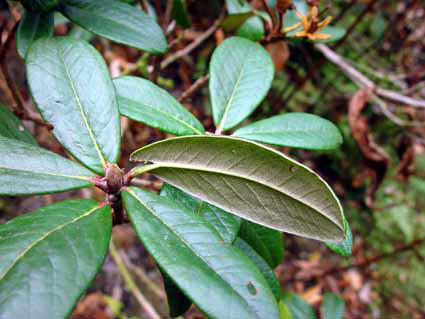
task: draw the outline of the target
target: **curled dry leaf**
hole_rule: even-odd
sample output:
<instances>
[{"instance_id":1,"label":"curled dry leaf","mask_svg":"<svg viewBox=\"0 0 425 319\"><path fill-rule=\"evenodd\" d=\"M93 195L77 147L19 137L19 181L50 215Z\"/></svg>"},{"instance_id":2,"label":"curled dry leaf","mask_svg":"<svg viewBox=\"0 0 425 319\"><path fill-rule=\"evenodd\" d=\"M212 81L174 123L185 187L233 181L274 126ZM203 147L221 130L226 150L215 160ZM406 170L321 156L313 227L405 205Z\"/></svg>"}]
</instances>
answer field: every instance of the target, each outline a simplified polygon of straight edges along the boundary
<instances>
[{"instance_id":1,"label":"curled dry leaf","mask_svg":"<svg viewBox=\"0 0 425 319\"><path fill-rule=\"evenodd\" d=\"M277 75L285 66L289 58L289 49L286 41L279 41L279 42L275 42L267 44L266 47L267 50L271 56L275 67L275 75Z\"/></svg>"},{"instance_id":2,"label":"curled dry leaf","mask_svg":"<svg viewBox=\"0 0 425 319\"><path fill-rule=\"evenodd\" d=\"M364 157L364 165L365 169L361 176L362 181L363 180L371 176L372 182L366 192L366 203L369 207L373 206L374 195L385 175L389 164L389 155L373 141L370 133L370 129L366 117L362 116L361 113L368 101L369 97L369 93L368 89L361 89L353 96L349 104L349 122L352 133Z\"/></svg>"},{"instance_id":3,"label":"curled dry leaf","mask_svg":"<svg viewBox=\"0 0 425 319\"><path fill-rule=\"evenodd\" d=\"M415 173L415 158L420 149L417 146L411 138L404 138L401 142L398 148L398 152L400 157L400 162L397 168L397 178L401 181L407 181L411 175Z\"/></svg>"}]
</instances>

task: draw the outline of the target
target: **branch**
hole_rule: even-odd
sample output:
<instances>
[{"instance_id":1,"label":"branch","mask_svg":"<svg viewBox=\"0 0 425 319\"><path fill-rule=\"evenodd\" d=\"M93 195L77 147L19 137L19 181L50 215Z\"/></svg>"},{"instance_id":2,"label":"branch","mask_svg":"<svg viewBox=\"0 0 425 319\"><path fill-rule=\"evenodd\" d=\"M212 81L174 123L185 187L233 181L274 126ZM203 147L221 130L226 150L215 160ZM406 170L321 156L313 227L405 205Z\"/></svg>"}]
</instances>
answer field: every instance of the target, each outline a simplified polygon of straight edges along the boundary
<instances>
[{"instance_id":1,"label":"branch","mask_svg":"<svg viewBox=\"0 0 425 319\"><path fill-rule=\"evenodd\" d=\"M179 102L183 102L184 101L190 97L195 93L207 83L209 79L209 75L208 74L203 76L198 79L185 91L183 93L179 99L178 98Z\"/></svg>"},{"instance_id":2,"label":"branch","mask_svg":"<svg viewBox=\"0 0 425 319\"><path fill-rule=\"evenodd\" d=\"M119 272L126 284L128 288L138 302L142 308L151 319L161 319L161 318L152 305L141 292L138 288L133 279L130 273L120 255L112 239L109 247L109 252L111 256L118 268Z\"/></svg>"},{"instance_id":3,"label":"branch","mask_svg":"<svg viewBox=\"0 0 425 319\"><path fill-rule=\"evenodd\" d=\"M384 89L379 87L372 81L348 63L344 58L339 55L334 51L324 44L315 44L315 48L321 52L327 59L336 65L351 79L360 87L369 89L377 95L382 97L402 104L406 104L415 107L421 108L425 108L425 100L420 100L409 97L397 92L389 90Z\"/></svg>"},{"instance_id":4,"label":"branch","mask_svg":"<svg viewBox=\"0 0 425 319\"><path fill-rule=\"evenodd\" d=\"M200 45L214 33L219 27L222 21L223 17L223 15L221 15L214 23L210 28L206 30L203 34L196 39L186 47L176 52L172 55L165 59L161 64L161 70L167 68L168 66L176 61L181 58L189 54Z\"/></svg>"}]
</instances>

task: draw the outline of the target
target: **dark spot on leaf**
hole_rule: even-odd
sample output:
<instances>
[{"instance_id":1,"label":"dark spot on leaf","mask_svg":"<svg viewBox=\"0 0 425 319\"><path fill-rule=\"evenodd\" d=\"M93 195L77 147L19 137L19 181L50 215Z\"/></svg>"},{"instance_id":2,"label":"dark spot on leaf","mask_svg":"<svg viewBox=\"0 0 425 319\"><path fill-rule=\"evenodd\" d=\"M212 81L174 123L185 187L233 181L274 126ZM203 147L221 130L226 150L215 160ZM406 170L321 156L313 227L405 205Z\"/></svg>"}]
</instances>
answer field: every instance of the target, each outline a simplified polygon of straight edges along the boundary
<instances>
[{"instance_id":1,"label":"dark spot on leaf","mask_svg":"<svg viewBox=\"0 0 425 319\"><path fill-rule=\"evenodd\" d=\"M289 169L289 170L291 173L295 173L297 169L295 166L291 166Z\"/></svg>"},{"instance_id":2,"label":"dark spot on leaf","mask_svg":"<svg viewBox=\"0 0 425 319\"><path fill-rule=\"evenodd\" d=\"M255 286L252 282L249 282L246 286L248 290L251 295L255 295L257 294L257 290Z\"/></svg>"}]
</instances>

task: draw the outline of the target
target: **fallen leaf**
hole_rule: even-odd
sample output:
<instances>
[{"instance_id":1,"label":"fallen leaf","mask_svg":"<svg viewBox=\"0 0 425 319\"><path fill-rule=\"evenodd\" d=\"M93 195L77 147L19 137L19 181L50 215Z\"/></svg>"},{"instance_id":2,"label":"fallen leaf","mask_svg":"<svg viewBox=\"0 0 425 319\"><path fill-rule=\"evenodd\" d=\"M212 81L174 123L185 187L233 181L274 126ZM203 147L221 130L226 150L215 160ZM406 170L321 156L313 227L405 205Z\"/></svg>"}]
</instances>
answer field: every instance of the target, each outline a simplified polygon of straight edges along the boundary
<instances>
[{"instance_id":1,"label":"fallen leaf","mask_svg":"<svg viewBox=\"0 0 425 319\"><path fill-rule=\"evenodd\" d=\"M353 137L357 143L364 157L364 170L362 173L360 178L364 181L367 177L372 177L372 183L367 187L365 202L368 207L373 207L374 195L381 183L387 171L389 164L389 155L373 141L368 123L367 118L361 115L362 111L367 104L369 97L369 89L361 89L353 96L349 104L349 122ZM356 183L359 182L357 178Z\"/></svg>"}]
</instances>

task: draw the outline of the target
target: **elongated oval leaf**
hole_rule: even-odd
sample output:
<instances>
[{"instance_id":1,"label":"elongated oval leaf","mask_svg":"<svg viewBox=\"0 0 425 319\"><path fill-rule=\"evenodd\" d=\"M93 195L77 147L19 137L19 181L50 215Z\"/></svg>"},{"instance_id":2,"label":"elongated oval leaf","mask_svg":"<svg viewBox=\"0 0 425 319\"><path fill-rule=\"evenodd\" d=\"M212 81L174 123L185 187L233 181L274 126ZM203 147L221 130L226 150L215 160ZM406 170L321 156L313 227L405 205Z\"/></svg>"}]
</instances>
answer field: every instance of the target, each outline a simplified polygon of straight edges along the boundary
<instances>
[{"instance_id":1,"label":"elongated oval leaf","mask_svg":"<svg viewBox=\"0 0 425 319\"><path fill-rule=\"evenodd\" d=\"M105 63L100 55L94 48L84 41L79 41L71 37L59 37L39 40L32 45L27 56L27 75L33 97L44 119L54 126L53 133L69 152L86 166L99 174L103 174L106 162L114 163L118 160L120 148L120 128L119 113L114 88Z\"/></svg>"},{"instance_id":2,"label":"elongated oval leaf","mask_svg":"<svg viewBox=\"0 0 425 319\"><path fill-rule=\"evenodd\" d=\"M186 5L185 0L173 0L172 7L172 16L173 18L177 23L178 24L184 28L190 28L191 26L191 19L188 13Z\"/></svg>"},{"instance_id":3,"label":"elongated oval leaf","mask_svg":"<svg viewBox=\"0 0 425 319\"><path fill-rule=\"evenodd\" d=\"M95 174L78 164L34 145L7 138L0 137L0 195L23 195L40 194L62 192L68 190L88 187L94 184L89 179Z\"/></svg>"},{"instance_id":4,"label":"elongated oval leaf","mask_svg":"<svg viewBox=\"0 0 425 319\"><path fill-rule=\"evenodd\" d=\"M337 127L331 122L316 115L304 113L287 113L256 122L241 128L236 131L233 135L242 138L275 145L316 150L329 150L334 149L340 146L342 142L342 137Z\"/></svg>"},{"instance_id":5,"label":"elongated oval leaf","mask_svg":"<svg viewBox=\"0 0 425 319\"><path fill-rule=\"evenodd\" d=\"M252 262L235 247L222 242L219 234L197 215L172 201L166 198L133 187L123 193L124 204L139 237L160 266L195 304L210 318L223 319L274 319L278 318L278 311L276 302L264 278Z\"/></svg>"},{"instance_id":6,"label":"elongated oval leaf","mask_svg":"<svg viewBox=\"0 0 425 319\"><path fill-rule=\"evenodd\" d=\"M247 243L241 238L237 238L234 243L234 246L238 247L247 257L249 257L263 275L266 280L276 299L279 300L281 293L280 284L276 276L271 268L261 256Z\"/></svg>"},{"instance_id":7,"label":"elongated oval leaf","mask_svg":"<svg viewBox=\"0 0 425 319\"><path fill-rule=\"evenodd\" d=\"M133 153L131 159L153 163L152 172L170 184L214 205L234 214L259 224L282 231L320 240L341 240L345 237L342 216L342 209L338 200L328 185L313 171L276 151L256 143L231 137L217 136L192 136L169 139L149 145Z\"/></svg>"},{"instance_id":8,"label":"elongated oval leaf","mask_svg":"<svg viewBox=\"0 0 425 319\"><path fill-rule=\"evenodd\" d=\"M166 183L165 182L160 194L177 202L184 206L189 210L195 213L199 216L203 218L214 227L226 243L231 243L236 239L241 223L241 219L234 215L226 212L219 208L197 199L186 193Z\"/></svg>"},{"instance_id":9,"label":"elongated oval leaf","mask_svg":"<svg viewBox=\"0 0 425 319\"><path fill-rule=\"evenodd\" d=\"M167 92L145 79L130 76L127 76L114 79L114 83L117 93L119 107L121 114L134 120L175 135L187 135L202 134L204 129L201 123L172 96Z\"/></svg>"},{"instance_id":10,"label":"elongated oval leaf","mask_svg":"<svg viewBox=\"0 0 425 319\"><path fill-rule=\"evenodd\" d=\"M25 58L28 49L33 42L43 37L48 37L53 35L54 27L54 16L53 12L41 13L26 11L23 16L22 20L20 21L17 33L17 47L19 55L23 58Z\"/></svg>"},{"instance_id":11,"label":"elongated oval leaf","mask_svg":"<svg viewBox=\"0 0 425 319\"><path fill-rule=\"evenodd\" d=\"M242 220L239 236L246 242L264 259L271 268L274 268L282 262L284 251L282 236L280 232L274 229L268 228L261 225L250 222L246 220Z\"/></svg>"},{"instance_id":12,"label":"elongated oval leaf","mask_svg":"<svg viewBox=\"0 0 425 319\"><path fill-rule=\"evenodd\" d=\"M209 85L214 123L221 129L226 130L234 127L250 115L264 98L270 88L274 73L274 67L272 59L265 49L258 44L246 39L238 37L232 37L222 42L218 48L214 51L210 65L210 78Z\"/></svg>"},{"instance_id":13,"label":"elongated oval leaf","mask_svg":"<svg viewBox=\"0 0 425 319\"><path fill-rule=\"evenodd\" d=\"M321 306L322 318L325 319L343 319L344 315L345 307L345 303L343 299L336 295L332 293L326 293L324 296L323 301Z\"/></svg>"},{"instance_id":14,"label":"elongated oval leaf","mask_svg":"<svg viewBox=\"0 0 425 319\"><path fill-rule=\"evenodd\" d=\"M19 120L8 108L1 104L0 105L0 135L7 138L19 140L27 143L36 145L37 143L35 139L28 130L26 130Z\"/></svg>"},{"instance_id":15,"label":"elongated oval leaf","mask_svg":"<svg viewBox=\"0 0 425 319\"><path fill-rule=\"evenodd\" d=\"M29 214L19 217L0 227L0 318L66 318L81 295L87 288L102 265L108 246L112 227L111 208L107 206L100 207L97 202L90 200L71 200L47 206Z\"/></svg>"},{"instance_id":16,"label":"elongated oval leaf","mask_svg":"<svg viewBox=\"0 0 425 319\"><path fill-rule=\"evenodd\" d=\"M161 28L152 17L142 11L128 4L114 0L68 0L62 9L62 13L72 21L91 32L116 42L120 43L156 54L167 52L167 43Z\"/></svg>"}]
</instances>

